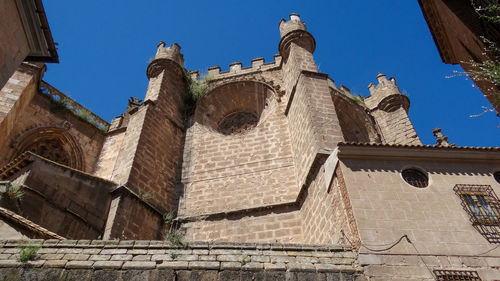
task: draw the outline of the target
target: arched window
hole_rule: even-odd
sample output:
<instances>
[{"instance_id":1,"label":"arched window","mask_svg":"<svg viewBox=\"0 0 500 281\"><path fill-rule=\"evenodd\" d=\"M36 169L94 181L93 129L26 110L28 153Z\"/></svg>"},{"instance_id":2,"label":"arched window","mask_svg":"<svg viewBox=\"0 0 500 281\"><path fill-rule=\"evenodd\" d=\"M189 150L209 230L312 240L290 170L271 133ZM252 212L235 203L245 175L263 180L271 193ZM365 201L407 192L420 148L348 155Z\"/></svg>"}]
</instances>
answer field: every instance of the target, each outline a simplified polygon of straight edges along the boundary
<instances>
[{"instance_id":1,"label":"arched window","mask_svg":"<svg viewBox=\"0 0 500 281\"><path fill-rule=\"evenodd\" d=\"M380 140L371 118L364 110L362 106L356 104L341 94L333 91L332 96L341 131L346 142L351 142L366 143L373 142L380 143Z\"/></svg>"},{"instance_id":2,"label":"arched window","mask_svg":"<svg viewBox=\"0 0 500 281\"><path fill-rule=\"evenodd\" d=\"M195 113L195 122L211 128L224 135L233 135L248 131L257 126L261 117L263 111L274 98L274 90L266 84L256 81L239 81L228 83L217 87L207 93L205 97L198 102Z\"/></svg>"},{"instance_id":3,"label":"arched window","mask_svg":"<svg viewBox=\"0 0 500 281\"><path fill-rule=\"evenodd\" d=\"M70 166L70 158L68 154L65 150L63 143L59 139L55 138L48 138L44 139L42 138L33 143L24 149L24 151L30 151L38 155L58 163L65 165Z\"/></svg>"},{"instance_id":4,"label":"arched window","mask_svg":"<svg viewBox=\"0 0 500 281\"><path fill-rule=\"evenodd\" d=\"M11 143L11 146L14 150L9 159L12 160L19 155L26 151L30 151L38 155L50 160L79 170L83 170L84 166L83 156L80 148L69 132L67 127L62 125L46 124L38 124L26 129L16 136Z\"/></svg>"}]
</instances>

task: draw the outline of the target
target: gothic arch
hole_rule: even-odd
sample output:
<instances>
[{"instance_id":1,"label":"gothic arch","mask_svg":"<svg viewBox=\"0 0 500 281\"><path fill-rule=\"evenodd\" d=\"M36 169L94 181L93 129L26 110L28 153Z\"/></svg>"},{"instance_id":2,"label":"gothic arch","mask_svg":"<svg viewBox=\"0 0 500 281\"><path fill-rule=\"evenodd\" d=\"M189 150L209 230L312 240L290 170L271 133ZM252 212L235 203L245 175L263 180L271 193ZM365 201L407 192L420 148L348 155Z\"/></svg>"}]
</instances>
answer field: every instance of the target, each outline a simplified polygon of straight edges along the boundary
<instances>
[{"instance_id":1,"label":"gothic arch","mask_svg":"<svg viewBox=\"0 0 500 281\"><path fill-rule=\"evenodd\" d=\"M340 125L342 133L346 142L353 142L366 143L373 142L380 143L380 139L371 116L366 112L362 106L357 104L349 98L342 94L332 90L332 98Z\"/></svg>"},{"instance_id":2,"label":"gothic arch","mask_svg":"<svg viewBox=\"0 0 500 281\"><path fill-rule=\"evenodd\" d=\"M276 94L273 88L267 84L259 81L236 81L223 84L210 90L204 98L198 102L194 117L196 122L213 129L225 135L237 133L250 129L258 124L260 121L262 113L271 100L275 98Z\"/></svg>"},{"instance_id":3,"label":"gothic arch","mask_svg":"<svg viewBox=\"0 0 500 281\"><path fill-rule=\"evenodd\" d=\"M12 160L20 154L26 151L30 151L34 153L50 160L79 170L83 170L84 164L83 154L79 145L74 139L69 132L70 124L66 122L61 124L41 124L30 126L14 137L10 145L13 151L8 159Z\"/></svg>"}]
</instances>

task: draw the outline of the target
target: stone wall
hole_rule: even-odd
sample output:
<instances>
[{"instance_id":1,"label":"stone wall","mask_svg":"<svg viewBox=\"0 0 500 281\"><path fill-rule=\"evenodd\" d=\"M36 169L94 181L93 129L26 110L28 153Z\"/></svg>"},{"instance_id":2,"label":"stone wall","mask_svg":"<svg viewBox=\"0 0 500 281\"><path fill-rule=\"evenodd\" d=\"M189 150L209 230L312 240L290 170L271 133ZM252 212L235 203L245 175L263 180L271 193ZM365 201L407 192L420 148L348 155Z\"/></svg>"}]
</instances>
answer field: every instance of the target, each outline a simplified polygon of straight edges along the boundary
<instances>
[{"instance_id":1,"label":"stone wall","mask_svg":"<svg viewBox=\"0 0 500 281\"><path fill-rule=\"evenodd\" d=\"M125 135L125 131L121 128L116 130L108 132L103 143L103 146L98 159L95 170L94 169L94 174L99 177L111 180L112 176L120 150Z\"/></svg>"},{"instance_id":2,"label":"stone wall","mask_svg":"<svg viewBox=\"0 0 500 281\"><path fill-rule=\"evenodd\" d=\"M352 210L349 198L347 196L343 176L340 167L336 168L332 179L326 179L325 178L325 169L324 166L317 168L316 178L310 183L306 193L305 198L300 210L303 239L303 243L320 244L349 244L341 234L341 230L349 237L350 241L356 242L359 240L356 224L352 215ZM332 181L326 185L325 184L328 180Z\"/></svg>"},{"instance_id":3,"label":"stone wall","mask_svg":"<svg viewBox=\"0 0 500 281\"><path fill-rule=\"evenodd\" d=\"M0 32L0 88L2 88L13 74L17 68L30 52L28 43L20 17L14 0L0 0L0 26L2 26L2 32Z\"/></svg>"},{"instance_id":4,"label":"stone wall","mask_svg":"<svg viewBox=\"0 0 500 281\"><path fill-rule=\"evenodd\" d=\"M183 199L179 207L179 215L183 217L221 212L229 212L241 209L247 209L294 201L298 194L293 156L291 149L287 118L283 114L283 104L277 101L277 97L272 91L259 83L246 83L229 85L220 90L216 89L208 95L198 107L194 124L188 128L185 143L182 182L184 186ZM257 125L242 132L226 135L217 130L217 123L224 117L224 113L257 111L261 106ZM203 120L206 113L217 120ZM222 103L228 108L221 109L215 108ZM215 106L214 113L204 111ZM245 99L254 104L245 104ZM252 98L255 94L261 94L257 97ZM215 115L222 114L220 118Z\"/></svg>"},{"instance_id":5,"label":"stone wall","mask_svg":"<svg viewBox=\"0 0 500 281\"><path fill-rule=\"evenodd\" d=\"M164 239L165 229L163 218L163 214L149 204L142 198L135 194L130 190L123 186L113 191L113 196L108 215L108 219L106 225L106 229L103 236L104 239L113 239L117 238L130 239Z\"/></svg>"},{"instance_id":6,"label":"stone wall","mask_svg":"<svg viewBox=\"0 0 500 281\"><path fill-rule=\"evenodd\" d=\"M0 134L4 137L0 138L0 167L5 165L23 152L24 148L41 143L49 139L58 139L70 162L65 164L89 173L93 172L104 138L104 134L100 129L76 116L68 110L54 110L54 103L48 95L40 93L38 86L38 80L42 70L36 66L23 64L10 81L0 92L0 98L16 96L17 100L13 99L3 118L0 122Z\"/></svg>"},{"instance_id":7,"label":"stone wall","mask_svg":"<svg viewBox=\"0 0 500 281\"><path fill-rule=\"evenodd\" d=\"M15 204L8 204L7 200L2 200L2 206L6 207L39 225L66 238L81 239L96 239L102 236L111 199L110 191L114 188L114 184L81 172L70 169L34 155L28 154L26 159L20 159L20 161L26 161L30 164L24 164L20 167L12 165L11 169L19 169L19 171L7 179L22 187L24 194L21 199L16 200ZM5 175L9 170L2 170Z\"/></svg>"},{"instance_id":8,"label":"stone wall","mask_svg":"<svg viewBox=\"0 0 500 281\"><path fill-rule=\"evenodd\" d=\"M36 65L26 64L22 64L6 82L5 86L0 89L0 132L2 132L4 136L9 136L14 128L17 119L26 109L37 91L38 81L43 70L43 68ZM7 139L5 138L0 138L0 146L3 146Z\"/></svg>"},{"instance_id":9,"label":"stone wall","mask_svg":"<svg viewBox=\"0 0 500 281\"><path fill-rule=\"evenodd\" d=\"M422 144L409 118L407 113L403 107L399 107L399 108L392 112L386 112L382 110L376 110L372 112L372 116L374 116L377 123L383 136L384 143L393 144Z\"/></svg>"},{"instance_id":10,"label":"stone wall","mask_svg":"<svg viewBox=\"0 0 500 281\"><path fill-rule=\"evenodd\" d=\"M186 239L189 241L224 241L247 242L289 243L302 243L302 233L299 209L293 206L278 206L273 208L257 210L249 210L241 213L229 214L213 218L214 219L201 217L182 225L186 230Z\"/></svg>"},{"instance_id":11,"label":"stone wall","mask_svg":"<svg viewBox=\"0 0 500 281\"><path fill-rule=\"evenodd\" d=\"M348 248L336 246L318 246L275 244L229 243L190 243L181 247L172 245L162 241L122 241L112 240L108 241L70 240L32 240L28 241L12 240L1 240L0 245L0 280L33 280L34 276L39 280L121 280L125 281L134 280L155 281L159 280L182 281L212 280L216 281L261 280L335 280L343 281L362 280L362 272L356 264L356 254ZM18 260L20 250L18 246L24 243L41 246L34 260L23 263Z\"/></svg>"},{"instance_id":12,"label":"stone wall","mask_svg":"<svg viewBox=\"0 0 500 281\"><path fill-rule=\"evenodd\" d=\"M500 194L500 186L495 180L492 174L500 169L498 151L462 148L449 149L436 147L360 146L346 146L340 145L339 155L347 189L358 228L361 242L360 254L368 276L376 280L432 280L429 269L477 270L485 280L494 280L499 278L500 249L494 243L489 243L471 223L469 215L461 204L461 200L454 190L456 184L490 185L497 195ZM427 188L417 188L407 183L401 176L401 170L413 167L427 173L430 182ZM407 235L411 243L404 239L395 244L403 235Z\"/></svg>"}]
</instances>

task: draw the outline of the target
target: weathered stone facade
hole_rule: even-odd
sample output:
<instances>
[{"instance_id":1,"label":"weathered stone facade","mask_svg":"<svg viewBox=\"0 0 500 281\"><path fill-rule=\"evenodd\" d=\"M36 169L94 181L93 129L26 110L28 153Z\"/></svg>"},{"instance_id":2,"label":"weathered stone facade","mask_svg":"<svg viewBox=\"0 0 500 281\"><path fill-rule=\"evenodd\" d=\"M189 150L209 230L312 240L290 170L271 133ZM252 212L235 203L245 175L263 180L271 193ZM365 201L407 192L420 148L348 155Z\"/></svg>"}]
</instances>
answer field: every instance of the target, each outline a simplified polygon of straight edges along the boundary
<instances>
[{"instance_id":1,"label":"weathered stone facade","mask_svg":"<svg viewBox=\"0 0 500 281\"><path fill-rule=\"evenodd\" d=\"M0 92L0 99L6 101L0 109L0 185L4 238L53 238L86 240L30 241L43 244L38 260L25 264L16 261L18 241L0 242L0 274L25 279L32 275L55 275L54 280L93 279L131 280L138 277L149 280L219 280L432 280L440 275L432 270L477 271L482 280L499 280L500 251L494 244L500 242L500 203L494 193L500 193L500 149L494 148L456 147L446 142L431 147L422 144L408 116L409 99L400 92L395 80L379 73L376 85L369 84L370 97L354 97L345 86L337 87L329 75L318 72L314 58L315 40L297 15L280 22L279 54L269 63L258 57L247 68L235 61L225 73L217 66L208 69L208 79L200 80L198 71L185 71L179 45L159 43L155 57L145 71L150 81L144 99L131 98L124 113L107 123L41 80L43 65L23 64ZM176 249L176 243L187 243L188 248ZM198 87L198 100L193 94L193 87Z\"/></svg>"}]
</instances>

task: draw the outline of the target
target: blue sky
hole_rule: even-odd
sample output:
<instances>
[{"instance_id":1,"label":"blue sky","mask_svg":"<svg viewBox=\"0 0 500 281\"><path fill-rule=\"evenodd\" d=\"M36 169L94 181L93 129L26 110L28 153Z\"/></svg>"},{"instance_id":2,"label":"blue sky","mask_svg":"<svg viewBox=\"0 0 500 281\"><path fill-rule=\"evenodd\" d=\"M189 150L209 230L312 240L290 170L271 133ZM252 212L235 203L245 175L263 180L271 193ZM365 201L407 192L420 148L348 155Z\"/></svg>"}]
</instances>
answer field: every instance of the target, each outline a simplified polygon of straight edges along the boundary
<instances>
[{"instance_id":1,"label":"blue sky","mask_svg":"<svg viewBox=\"0 0 500 281\"><path fill-rule=\"evenodd\" d=\"M395 77L401 90L410 96L410 117L424 144L436 144L431 129L440 126L451 142L461 146L500 146L500 119L491 112L479 117L469 117L482 111L482 106L489 106L488 102L466 77L445 78L457 71L461 71L461 67L443 64L416 0L352 1L348 0L312 1L285 0L223 1L172 1L168 0L120 1L77 1L45 0L44 4L54 40L59 43L60 64L49 64L44 79L108 121L125 111L129 96L144 98L148 82L145 72L150 58L154 56L159 41L164 41L169 45L175 41L181 45L185 60L185 67L190 70L199 69L203 74L210 66L219 65L224 72L232 61L240 61L247 67L255 57L263 57L270 62L278 51L279 34L278 23L292 12L299 13L316 40L315 60L321 72L328 73L338 86L345 85L354 93L368 96L367 84L375 82L378 71Z\"/></svg>"}]
</instances>

